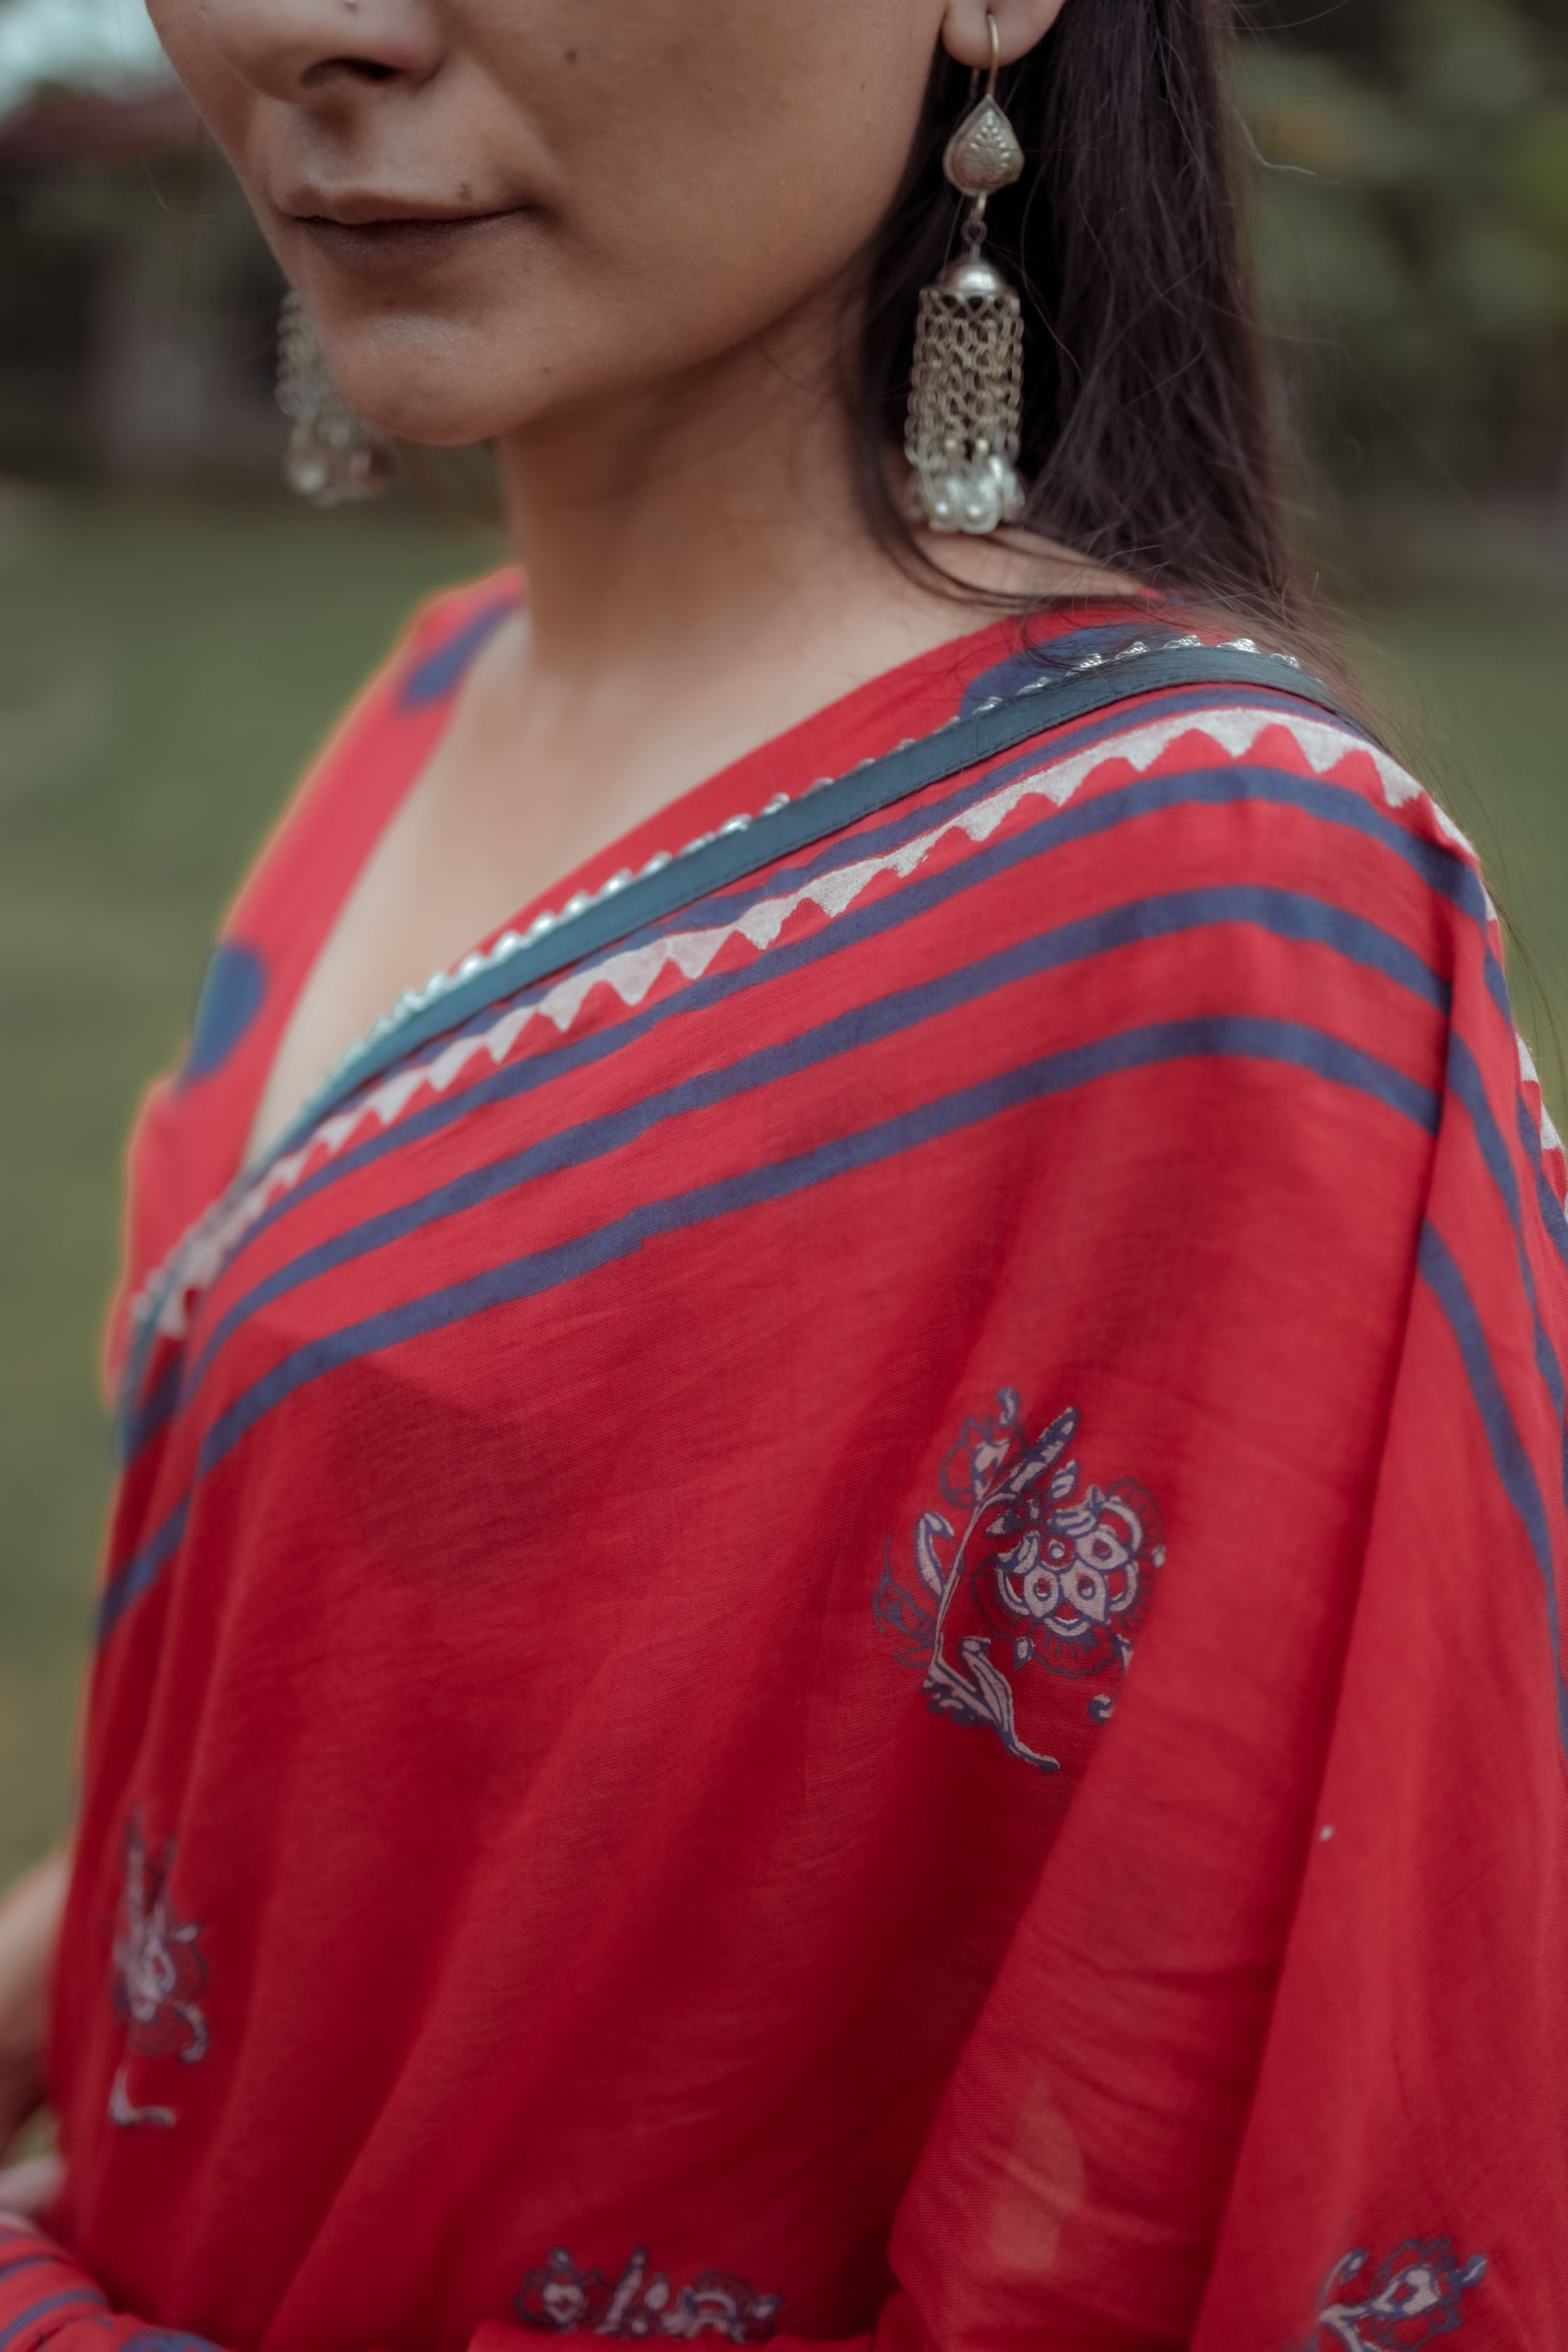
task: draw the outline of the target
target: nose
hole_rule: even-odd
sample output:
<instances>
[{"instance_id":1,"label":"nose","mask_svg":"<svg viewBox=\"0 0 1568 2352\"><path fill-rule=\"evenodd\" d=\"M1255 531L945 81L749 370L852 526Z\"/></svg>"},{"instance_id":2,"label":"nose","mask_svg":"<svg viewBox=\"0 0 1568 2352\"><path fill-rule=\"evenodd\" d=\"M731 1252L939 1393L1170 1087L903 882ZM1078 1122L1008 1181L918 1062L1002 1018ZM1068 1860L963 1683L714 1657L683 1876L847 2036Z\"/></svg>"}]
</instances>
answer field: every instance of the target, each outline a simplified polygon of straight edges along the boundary
<instances>
[{"instance_id":1,"label":"nose","mask_svg":"<svg viewBox=\"0 0 1568 2352\"><path fill-rule=\"evenodd\" d=\"M369 86L396 81L415 85L429 80L443 61L444 43L435 10L423 0L215 0L207 15L212 35L225 61L239 78L267 96L327 111L343 106Z\"/></svg>"}]
</instances>

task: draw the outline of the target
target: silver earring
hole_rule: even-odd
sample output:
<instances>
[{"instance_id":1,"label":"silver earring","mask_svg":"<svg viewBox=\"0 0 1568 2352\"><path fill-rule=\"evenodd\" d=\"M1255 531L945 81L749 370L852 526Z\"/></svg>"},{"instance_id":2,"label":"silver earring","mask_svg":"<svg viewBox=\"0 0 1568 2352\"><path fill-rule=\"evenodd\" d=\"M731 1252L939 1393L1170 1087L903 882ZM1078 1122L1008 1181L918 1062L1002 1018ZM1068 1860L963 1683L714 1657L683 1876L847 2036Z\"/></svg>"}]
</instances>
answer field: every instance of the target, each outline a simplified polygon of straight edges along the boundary
<instances>
[{"instance_id":1,"label":"silver earring","mask_svg":"<svg viewBox=\"0 0 1568 2352\"><path fill-rule=\"evenodd\" d=\"M351 408L331 379L311 320L297 294L290 289L284 299L279 327L278 405L292 424L284 468L286 481L294 491L316 504L328 507L377 496L386 489L391 473L389 446L384 437Z\"/></svg>"},{"instance_id":2,"label":"silver earring","mask_svg":"<svg viewBox=\"0 0 1568 2352\"><path fill-rule=\"evenodd\" d=\"M1020 448L1023 329L1019 294L982 254L987 198L1019 178L1025 166L1021 145L995 95L1000 42L994 17L987 11L992 58L985 91L955 129L942 157L945 177L972 204L963 228L964 254L921 292L905 440L910 513L937 531L984 534L1021 516L1026 498L1016 467Z\"/></svg>"}]
</instances>

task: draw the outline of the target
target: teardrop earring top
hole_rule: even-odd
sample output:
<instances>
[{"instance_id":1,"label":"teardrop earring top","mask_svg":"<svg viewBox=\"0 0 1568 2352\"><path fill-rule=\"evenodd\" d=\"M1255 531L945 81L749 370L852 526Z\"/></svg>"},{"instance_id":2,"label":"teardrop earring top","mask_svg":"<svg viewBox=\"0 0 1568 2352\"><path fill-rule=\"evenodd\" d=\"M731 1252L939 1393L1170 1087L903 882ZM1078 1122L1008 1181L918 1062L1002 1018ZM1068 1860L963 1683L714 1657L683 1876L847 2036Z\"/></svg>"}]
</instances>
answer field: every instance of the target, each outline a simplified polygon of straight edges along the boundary
<instances>
[{"instance_id":1,"label":"teardrop earring top","mask_svg":"<svg viewBox=\"0 0 1568 2352\"><path fill-rule=\"evenodd\" d=\"M1026 159L1009 120L989 89L956 128L945 149L942 161L944 173L950 184L967 196L982 197L1013 184L1021 176Z\"/></svg>"},{"instance_id":2,"label":"teardrop earring top","mask_svg":"<svg viewBox=\"0 0 1568 2352\"><path fill-rule=\"evenodd\" d=\"M965 250L920 297L904 452L910 465L909 504L913 518L937 531L984 535L1021 517L1026 501L1016 467L1020 452L1023 331L1021 301L1015 289L982 253L987 197L1020 178L1026 163L1021 145L995 95L1000 42L994 16L987 12L992 57L985 91L955 129L942 155L944 176L971 203L963 235Z\"/></svg>"}]
</instances>

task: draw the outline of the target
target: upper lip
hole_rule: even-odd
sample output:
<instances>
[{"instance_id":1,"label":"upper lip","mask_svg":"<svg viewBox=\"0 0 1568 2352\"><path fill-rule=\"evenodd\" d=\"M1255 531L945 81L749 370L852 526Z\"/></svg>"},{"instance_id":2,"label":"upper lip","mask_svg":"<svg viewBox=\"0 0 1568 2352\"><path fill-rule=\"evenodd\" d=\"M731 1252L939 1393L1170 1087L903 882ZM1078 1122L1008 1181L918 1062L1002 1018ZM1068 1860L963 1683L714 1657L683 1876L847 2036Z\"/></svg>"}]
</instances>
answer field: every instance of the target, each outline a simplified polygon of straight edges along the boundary
<instances>
[{"instance_id":1,"label":"upper lip","mask_svg":"<svg viewBox=\"0 0 1568 2352\"><path fill-rule=\"evenodd\" d=\"M396 223L456 223L489 217L498 213L520 208L514 205L450 204L420 198L380 194L373 192L332 193L306 186L294 192L279 207L288 215L300 220L323 221L349 227Z\"/></svg>"}]
</instances>

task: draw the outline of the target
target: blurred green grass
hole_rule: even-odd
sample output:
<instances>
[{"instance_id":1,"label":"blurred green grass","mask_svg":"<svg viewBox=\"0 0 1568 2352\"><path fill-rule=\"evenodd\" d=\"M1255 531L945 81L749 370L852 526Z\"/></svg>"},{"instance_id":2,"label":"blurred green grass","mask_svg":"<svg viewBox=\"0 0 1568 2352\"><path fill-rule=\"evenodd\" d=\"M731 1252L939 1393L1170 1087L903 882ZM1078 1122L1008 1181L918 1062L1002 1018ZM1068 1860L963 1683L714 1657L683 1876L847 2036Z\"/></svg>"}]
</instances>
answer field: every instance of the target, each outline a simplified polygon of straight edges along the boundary
<instances>
[{"instance_id":1,"label":"blurred green grass","mask_svg":"<svg viewBox=\"0 0 1568 2352\"><path fill-rule=\"evenodd\" d=\"M179 1052L216 921L307 756L419 595L492 564L496 543L408 509L324 515L272 502L72 499L0 494L0 1877L46 1846L64 1820L79 1662L110 1468L110 1438L96 1384L96 1331L114 1271L120 1160L129 1120L148 1078Z\"/></svg>"},{"instance_id":2,"label":"blurred green grass","mask_svg":"<svg viewBox=\"0 0 1568 2352\"><path fill-rule=\"evenodd\" d=\"M0 1880L47 1845L65 1819L74 1697L111 1457L95 1374L97 1328L113 1270L121 1140L142 1086L179 1051L216 920L306 757L418 595L495 562L495 542L410 509L322 516L264 502L0 496ZM1363 667L1394 709L1399 738L1487 853L1499 887L1530 943L1545 990L1536 1025L1568 1002L1568 597L1477 590L1380 603L1359 639Z\"/></svg>"}]
</instances>

